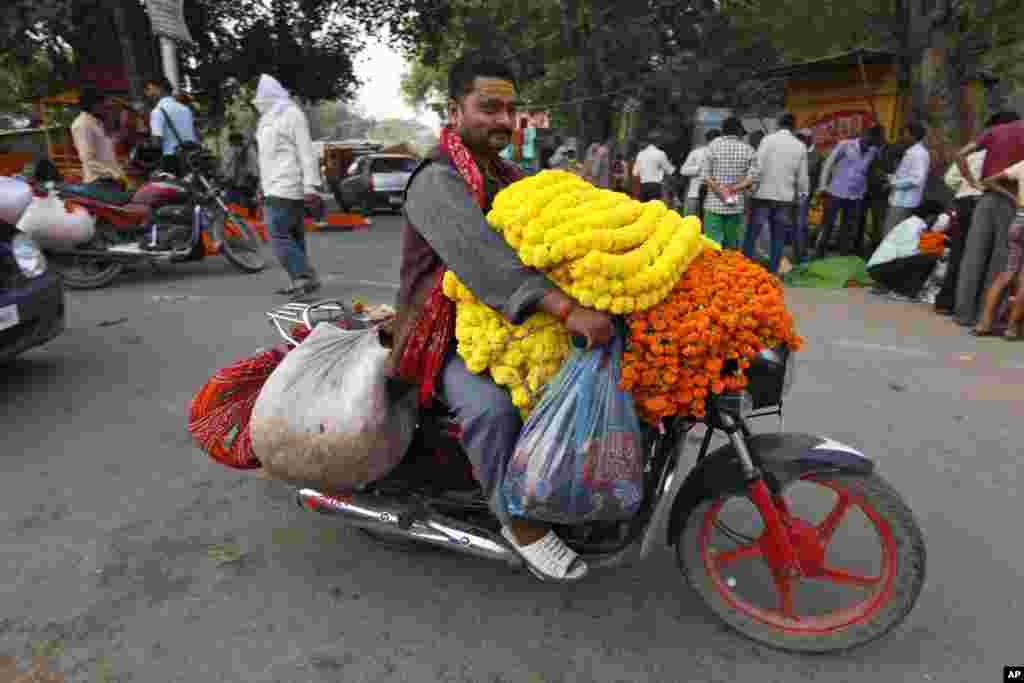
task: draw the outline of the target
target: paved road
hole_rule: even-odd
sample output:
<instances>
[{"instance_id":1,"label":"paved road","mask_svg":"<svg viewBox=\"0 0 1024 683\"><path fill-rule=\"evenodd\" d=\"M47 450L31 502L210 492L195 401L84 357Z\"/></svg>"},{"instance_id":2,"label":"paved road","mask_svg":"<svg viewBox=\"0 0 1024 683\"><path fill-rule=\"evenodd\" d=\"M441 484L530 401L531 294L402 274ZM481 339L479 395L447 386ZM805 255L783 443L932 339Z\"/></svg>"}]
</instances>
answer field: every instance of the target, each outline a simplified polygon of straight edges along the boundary
<instances>
[{"instance_id":1,"label":"paved road","mask_svg":"<svg viewBox=\"0 0 1024 683\"><path fill-rule=\"evenodd\" d=\"M913 305L873 301L864 292L791 291L790 298L808 342L787 417L787 429L825 433L865 449L916 510L929 540L929 579L918 607L906 624L887 640L845 657L794 657L751 644L720 627L683 586L670 552L660 550L643 565L565 588L542 585L498 565L442 554L409 557L373 546L359 535L298 510L288 487L226 470L193 447L184 427L187 401L212 371L275 341L263 316L284 276L278 268L243 277L220 258L164 271L131 273L108 290L69 294L70 326L64 336L1 370L0 523L4 540L0 550L0 654L14 655L24 671L32 655L46 656L71 681L305 682L310 681L549 681L995 681L1004 664L1021 664L1021 582L1024 562L1018 489L1024 395L1024 347L966 337L959 329ZM397 277L398 220L385 216L369 232L312 235L312 252L328 281L324 294L390 302Z\"/></svg>"}]
</instances>

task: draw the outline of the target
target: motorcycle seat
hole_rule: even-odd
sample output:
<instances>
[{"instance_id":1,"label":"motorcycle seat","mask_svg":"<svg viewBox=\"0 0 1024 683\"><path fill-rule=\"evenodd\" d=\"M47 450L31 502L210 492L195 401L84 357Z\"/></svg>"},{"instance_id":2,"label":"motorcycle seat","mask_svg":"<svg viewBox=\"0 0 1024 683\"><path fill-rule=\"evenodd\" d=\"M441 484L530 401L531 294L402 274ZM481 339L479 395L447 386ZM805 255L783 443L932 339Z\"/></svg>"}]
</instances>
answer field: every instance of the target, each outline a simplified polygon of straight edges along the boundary
<instances>
[{"instance_id":1,"label":"motorcycle seat","mask_svg":"<svg viewBox=\"0 0 1024 683\"><path fill-rule=\"evenodd\" d=\"M69 195L91 199L110 205L121 206L127 205L133 197L132 193L125 192L112 188L94 184L65 184L56 186L59 195Z\"/></svg>"}]
</instances>

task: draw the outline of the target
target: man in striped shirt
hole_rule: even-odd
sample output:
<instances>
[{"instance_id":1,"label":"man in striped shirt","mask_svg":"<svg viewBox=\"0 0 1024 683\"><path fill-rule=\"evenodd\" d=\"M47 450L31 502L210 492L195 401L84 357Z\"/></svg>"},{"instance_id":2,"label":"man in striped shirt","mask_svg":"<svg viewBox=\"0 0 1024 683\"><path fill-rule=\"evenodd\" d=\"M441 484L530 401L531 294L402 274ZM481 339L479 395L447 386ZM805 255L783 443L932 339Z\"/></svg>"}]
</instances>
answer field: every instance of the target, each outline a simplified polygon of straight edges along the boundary
<instances>
[{"instance_id":1,"label":"man in striped shirt","mask_svg":"<svg viewBox=\"0 0 1024 683\"><path fill-rule=\"evenodd\" d=\"M741 121L735 117L730 117L723 122L723 135L709 144L702 165L701 180L709 189L704 208L704 232L724 248L738 249L740 244L740 232L745 206L745 192L756 186L759 180L759 171L755 149L741 139L745 132Z\"/></svg>"}]
</instances>

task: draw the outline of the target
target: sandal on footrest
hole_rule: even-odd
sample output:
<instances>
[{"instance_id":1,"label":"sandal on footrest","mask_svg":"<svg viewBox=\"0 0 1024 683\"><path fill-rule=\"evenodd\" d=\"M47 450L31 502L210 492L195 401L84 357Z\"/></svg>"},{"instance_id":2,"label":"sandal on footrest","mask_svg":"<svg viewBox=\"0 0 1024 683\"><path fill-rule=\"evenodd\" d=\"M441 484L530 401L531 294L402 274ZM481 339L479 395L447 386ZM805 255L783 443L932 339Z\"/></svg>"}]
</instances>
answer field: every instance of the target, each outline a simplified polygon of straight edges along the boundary
<instances>
[{"instance_id":1,"label":"sandal on footrest","mask_svg":"<svg viewBox=\"0 0 1024 683\"><path fill-rule=\"evenodd\" d=\"M551 530L539 541L523 546L518 544L509 530L503 526L501 531L502 535L522 558L533 575L543 582L558 583L573 583L586 576L588 569L583 560Z\"/></svg>"}]
</instances>

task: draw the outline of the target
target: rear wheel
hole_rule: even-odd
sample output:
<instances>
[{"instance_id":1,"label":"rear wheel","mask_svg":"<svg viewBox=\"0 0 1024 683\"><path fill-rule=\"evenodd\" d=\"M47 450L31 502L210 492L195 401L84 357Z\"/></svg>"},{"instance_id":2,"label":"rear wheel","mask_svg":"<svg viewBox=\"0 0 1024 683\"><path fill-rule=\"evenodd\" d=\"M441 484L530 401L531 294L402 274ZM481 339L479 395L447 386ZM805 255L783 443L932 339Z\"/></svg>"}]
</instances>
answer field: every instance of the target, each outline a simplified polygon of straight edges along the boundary
<instances>
[{"instance_id":1,"label":"rear wheel","mask_svg":"<svg viewBox=\"0 0 1024 683\"><path fill-rule=\"evenodd\" d=\"M262 271L266 265L266 259L262 249L261 239L254 229L245 221L231 213L225 214L218 206L211 214L211 230L215 240L221 243L224 255L231 263L244 272L253 273Z\"/></svg>"},{"instance_id":2,"label":"rear wheel","mask_svg":"<svg viewBox=\"0 0 1024 683\"><path fill-rule=\"evenodd\" d=\"M55 268L61 275L65 284L69 289L80 290L96 289L104 287L113 282L123 271L123 265L117 262L90 256L81 256L71 252L51 252L47 255ZM79 247L84 250L103 250L111 246L108 242L100 233L97 226L97 235L91 240Z\"/></svg>"},{"instance_id":3,"label":"rear wheel","mask_svg":"<svg viewBox=\"0 0 1024 683\"><path fill-rule=\"evenodd\" d=\"M777 649L799 652L823 652L848 650L879 639L903 621L915 605L925 579L926 552L922 533L913 515L896 491L878 475L830 474L809 474L787 487L777 502L801 568L799 577L776 576L764 559L770 552L757 509L746 497L729 497L705 500L691 512L677 545L678 563L689 584L719 618L742 635ZM842 545L847 552L836 552Z\"/></svg>"}]
</instances>

